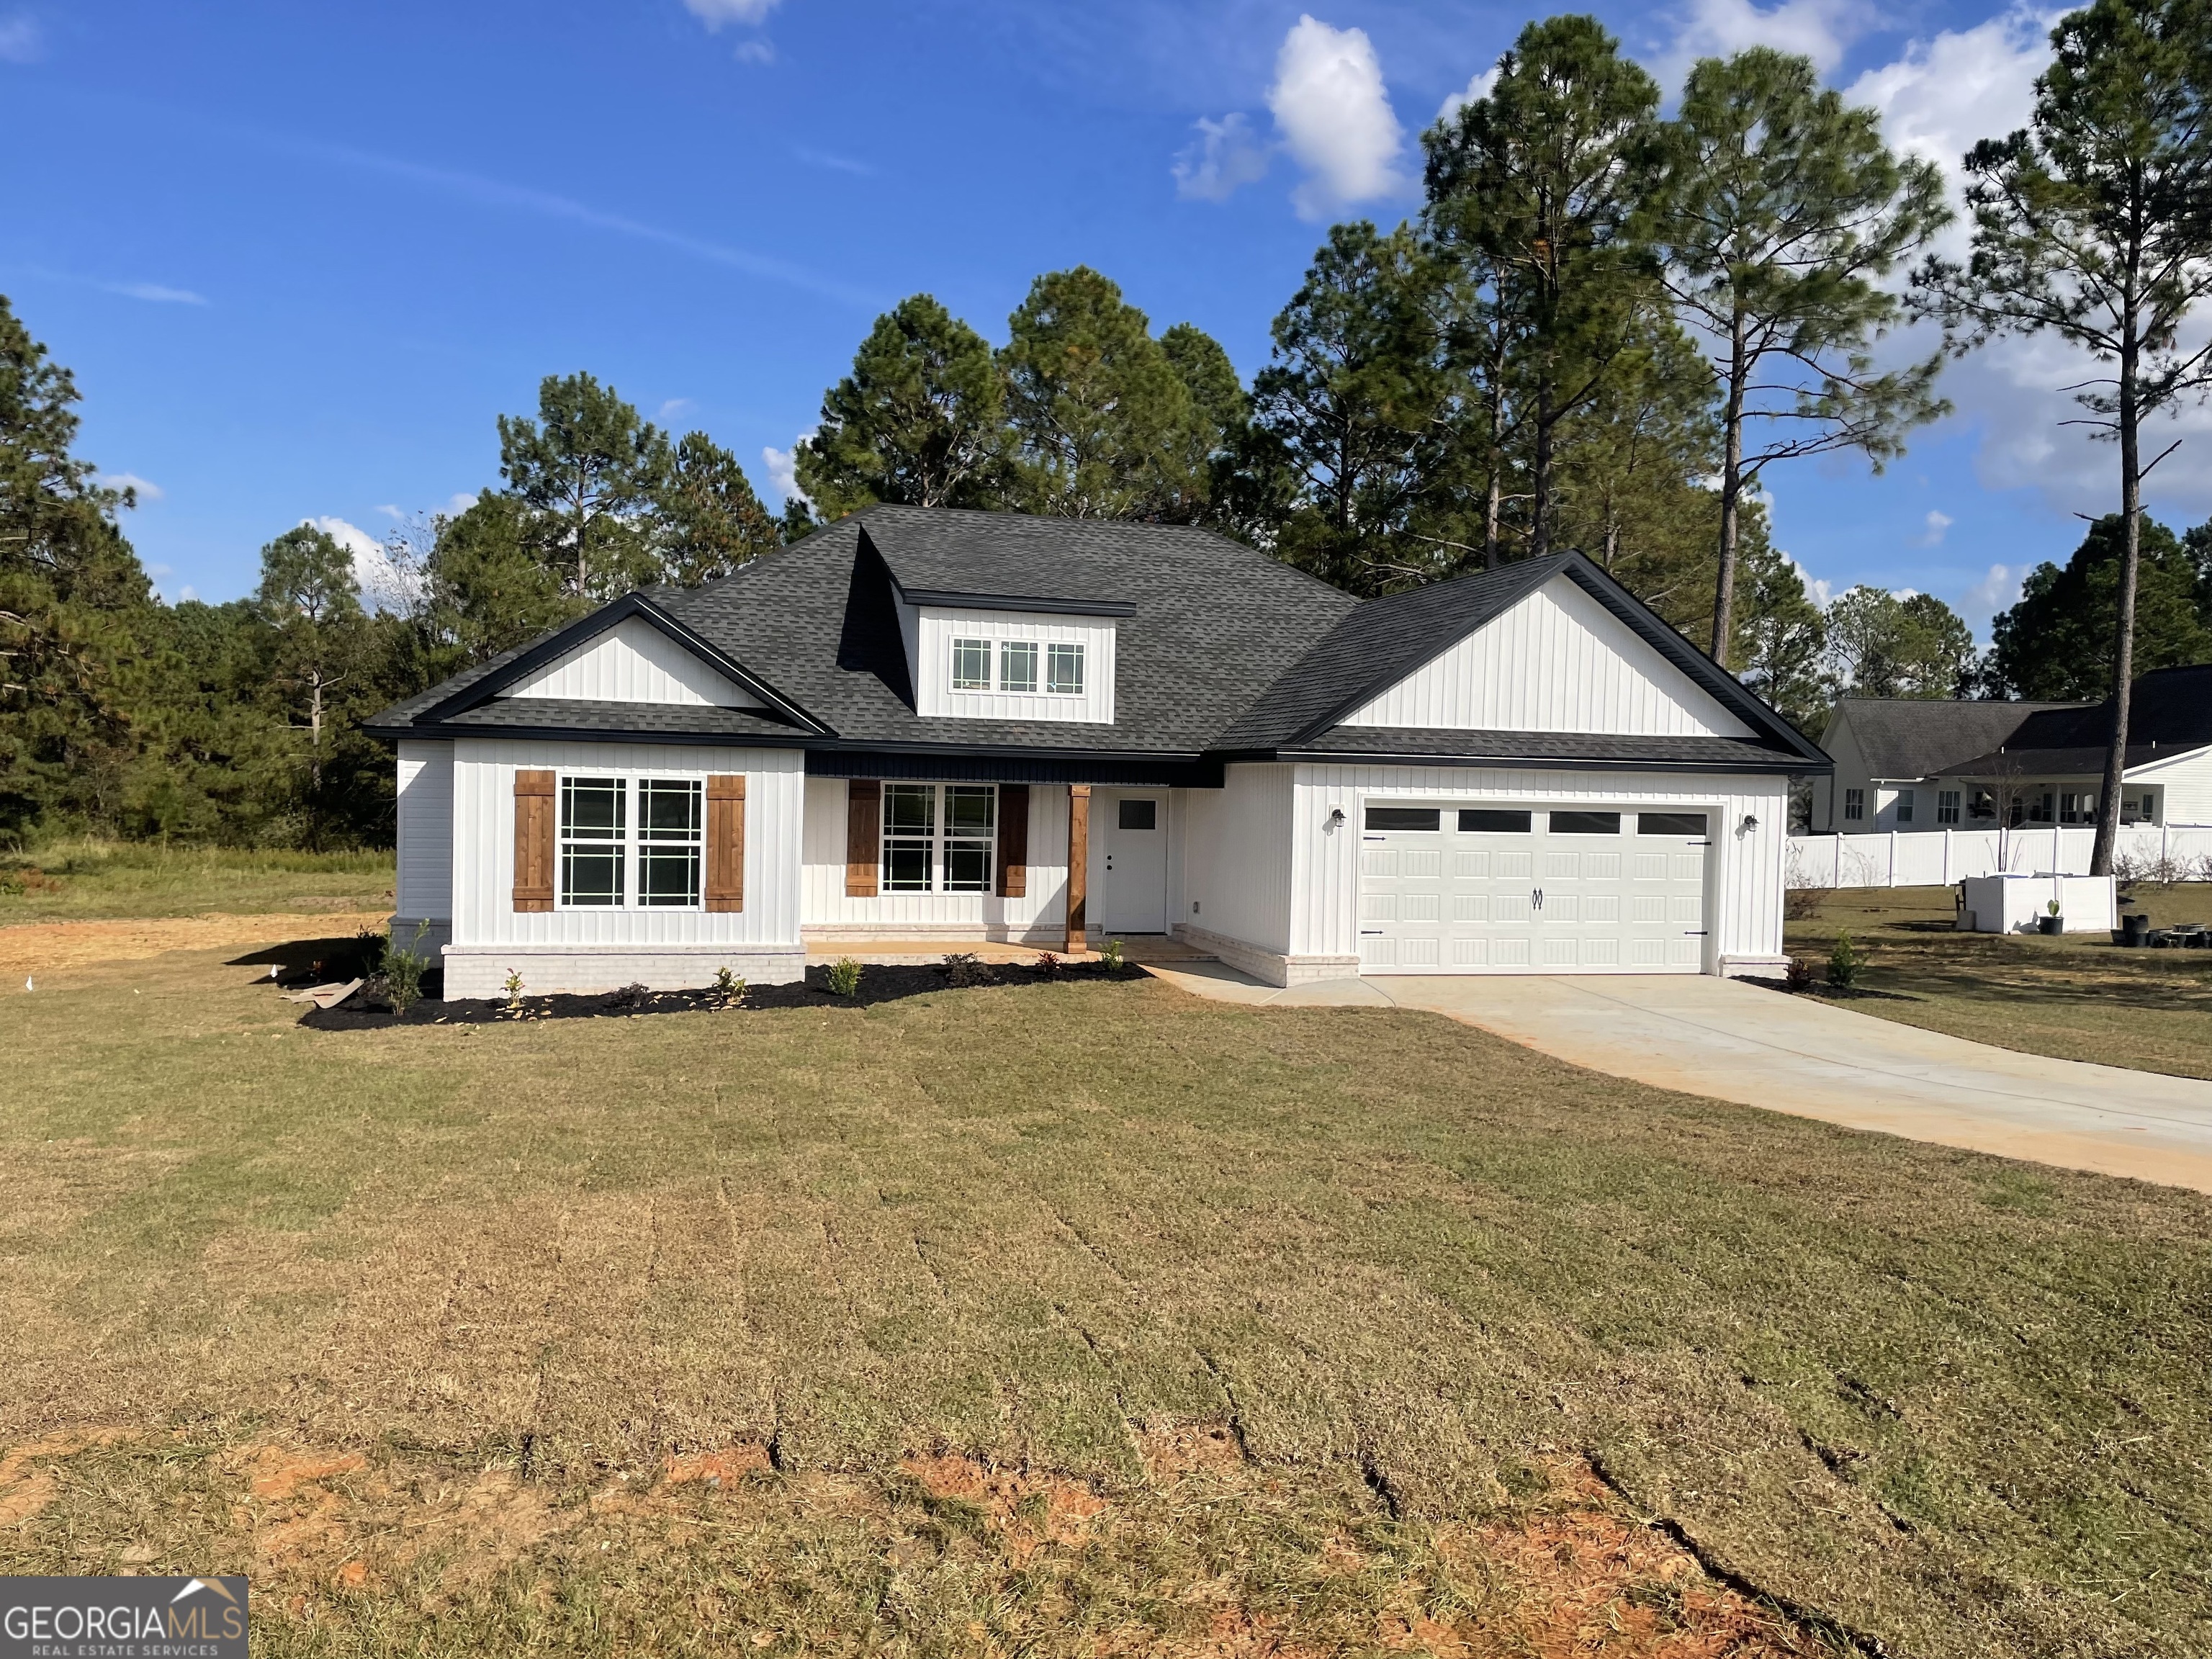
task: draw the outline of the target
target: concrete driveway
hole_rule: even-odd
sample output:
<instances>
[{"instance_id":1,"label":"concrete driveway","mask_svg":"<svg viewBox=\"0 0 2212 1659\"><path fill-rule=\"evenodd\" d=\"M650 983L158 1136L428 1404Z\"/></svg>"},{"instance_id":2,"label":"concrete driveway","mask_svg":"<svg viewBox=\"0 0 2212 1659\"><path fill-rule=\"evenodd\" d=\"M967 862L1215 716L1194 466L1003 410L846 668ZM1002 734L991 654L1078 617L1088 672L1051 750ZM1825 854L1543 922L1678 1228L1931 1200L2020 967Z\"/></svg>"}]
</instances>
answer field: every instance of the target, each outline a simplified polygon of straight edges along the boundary
<instances>
[{"instance_id":1,"label":"concrete driveway","mask_svg":"<svg viewBox=\"0 0 2212 1659\"><path fill-rule=\"evenodd\" d=\"M1261 985L1216 962L1156 965L1155 975L1200 996L1279 1006L1392 1006L1440 1012L1582 1066L1661 1087L1975 1151L2212 1192L2212 1083L2022 1054L1906 1026L1825 1002L1708 976L1383 976L1332 981L1282 989Z\"/></svg>"}]
</instances>

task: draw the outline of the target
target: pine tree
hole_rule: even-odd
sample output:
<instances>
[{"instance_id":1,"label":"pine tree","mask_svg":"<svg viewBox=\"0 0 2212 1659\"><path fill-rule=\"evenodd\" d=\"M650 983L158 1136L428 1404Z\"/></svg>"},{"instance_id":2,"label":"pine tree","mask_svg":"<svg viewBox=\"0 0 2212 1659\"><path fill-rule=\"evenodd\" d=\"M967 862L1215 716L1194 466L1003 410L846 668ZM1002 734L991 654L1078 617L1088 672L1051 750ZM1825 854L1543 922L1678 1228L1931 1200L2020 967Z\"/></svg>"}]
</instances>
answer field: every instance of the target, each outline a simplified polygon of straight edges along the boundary
<instances>
[{"instance_id":1,"label":"pine tree","mask_svg":"<svg viewBox=\"0 0 2212 1659\"><path fill-rule=\"evenodd\" d=\"M532 510L531 544L543 562L564 568L569 592L596 603L656 578L651 533L653 513L672 464L666 438L614 391L586 372L567 377L548 376L541 383L538 419L500 416L501 470L513 492Z\"/></svg>"},{"instance_id":2,"label":"pine tree","mask_svg":"<svg viewBox=\"0 0 2212 1659\"><path fill-rule=\"evenodd\" d=\"M763 506L733 453L714 443L703 431L687 433L677 446L657 503L659 521L657 551L665 580L691 587L729 574L750 559L781 544L777 525Z\"/></svg>"}]
</instances>

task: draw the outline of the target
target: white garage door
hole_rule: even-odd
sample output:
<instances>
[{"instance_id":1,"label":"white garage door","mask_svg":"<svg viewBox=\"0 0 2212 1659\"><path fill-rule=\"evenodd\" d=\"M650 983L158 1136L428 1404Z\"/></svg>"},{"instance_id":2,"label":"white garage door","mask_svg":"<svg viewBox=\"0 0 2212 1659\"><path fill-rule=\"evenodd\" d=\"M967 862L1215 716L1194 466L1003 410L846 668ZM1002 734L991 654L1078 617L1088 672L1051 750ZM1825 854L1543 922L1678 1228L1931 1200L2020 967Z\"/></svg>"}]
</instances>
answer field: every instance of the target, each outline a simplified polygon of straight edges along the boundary
<instances>
[{"instance_id":1,"label":"white garage door","mask_svg":"<svg viewBox=\"0 0 2212 1659\"><path fill-rule=\"evenodd\" d=\"M1358 928L1362 970L1369 973L1698 972L1705 963L1707 815L1634 809L1527 809L1372 802L1364 808Z\"/></svg>"}]
</instances>

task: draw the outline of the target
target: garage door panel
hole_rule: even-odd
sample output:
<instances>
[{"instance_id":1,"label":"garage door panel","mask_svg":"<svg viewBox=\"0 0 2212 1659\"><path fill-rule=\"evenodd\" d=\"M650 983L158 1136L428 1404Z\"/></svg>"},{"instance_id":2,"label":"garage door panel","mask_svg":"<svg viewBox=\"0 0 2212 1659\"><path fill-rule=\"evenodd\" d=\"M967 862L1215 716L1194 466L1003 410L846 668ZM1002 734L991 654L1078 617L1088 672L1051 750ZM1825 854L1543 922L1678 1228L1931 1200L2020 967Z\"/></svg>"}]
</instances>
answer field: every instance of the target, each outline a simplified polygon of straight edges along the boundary
<instances>
[{"instance_id":1,"label":"garage door panel","mask_svg":"<svg viewBox=\"0 0 2212 1659\"><path fill-rule=\"evenodd\" d=\"M1425 803L1415 816L1427 816L1437 827L1365 831L1358 908L1362 969L1381 973L1698 971L1704 965L1706 842L1676 831L1681 814L1671 814L1668 832L1643 835L1634 809L1618 812L1619 834L1603 832L1613 809L1576 810L1571 828L1554 833L1547 809L1430 809Z\"/></svg>"}]
</instances>

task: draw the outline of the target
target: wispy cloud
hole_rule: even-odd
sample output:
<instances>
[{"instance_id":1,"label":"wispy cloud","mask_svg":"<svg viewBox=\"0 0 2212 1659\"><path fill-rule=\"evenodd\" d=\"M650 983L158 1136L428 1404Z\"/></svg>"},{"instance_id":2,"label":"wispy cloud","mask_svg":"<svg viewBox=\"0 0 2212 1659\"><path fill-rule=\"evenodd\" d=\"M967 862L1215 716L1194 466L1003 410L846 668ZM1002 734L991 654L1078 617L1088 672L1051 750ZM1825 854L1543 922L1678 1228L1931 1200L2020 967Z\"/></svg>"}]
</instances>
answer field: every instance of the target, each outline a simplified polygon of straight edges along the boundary
<instances>
[{"instance_id":1,"label":"wispy cloud","mask_svg":"<svg viewBox=\"0 0 2212 1659\"><path fill-rule=\"evenodd\" d=\"M866 162L822 150L799 146L793 149L793 156L804 164L818 168L863 177L874 177L878 172L876 167Z\"/></svg>"},{"instance_id":2,"label":"wispy cloud","mask_svg":"<svg viewBox=\"0 0 2212 1659\"><path fill-rule=\"evenodd\" d=\"M594 207L559 194L459 170L434 167L351 147L288 137L273 140L293 151L419 185L492 206L624 237L806 291L860 309L879 309L881 296L781 258L718 243Z\"/></svg>"},{"instance_id":3,"label":"wispy cloud","mask_svg":"<svg viewBox=\"0 0 2212 1659\"><path fill-rule=\"evenodd\" d=\"M696 401L690 398L678 397L665 400L658 408L656 418L664 422L672 422L696 407Z\"/></svg>"},{"instance_id":4,"label":"wispy cloud","mask_svg":"<svg viewBox=\"0 0 2212 1659\"><path fill-rule=\"evenodd\" d=\"M778 58L773 42L757 38L739 42L732 50L732 58L739 63L763 66L775 63Z\"/></svg>"},{"instance_id":5,"label":"wispy cloud","mask_svg":"<svg viewBox=\"0 0 2212 1659\"><path fill-rule=\"evenodd\" d=\"M33 63L42 56L43 34L35 17L27 9L0 17L0 62L24 64Z\"/></svg>"},{"instance_id":6,"label":"wispy cloud","mask_svg":"<svg viewBox=\"0 0 2212 1659\"><path fill-rule=\"evenodd\" d=\"M1938 510L1931 509L1925 514L1923 532L1913 539L1912 544L1923 548L1932 548L1942 544L1947 531L1954 521L1952 517Z\"/></svg>"},{"instance_id":7,"label":"wispy cloud","mask_svg":"<svg viewBox=\"0 0 2212 1659\"><path fill-rule=\"evenodd\" d=\"M163 499L165 492L156 483L128 471L100 475L96 482L107 489L131 490L141 501L153 501Z\"/></svg>"},{"instance_id":8,"label":"wispy cloud","mask_svg":"<svg viewBox=\"0 0 2212 1659\"><path fill-rule=\"evenodd\" d=\"M373 610L398 613L407 610L419 593L420 573L396 563L386 544L343 518L325 514L301 521L322 530L350 554L354 575L365 605Z\"/></svg>"},{"instance_id":9,"label":"wispy cloud","mask_svg":"<svg viewBox=\"0 0 2212 1659\"><path fill-rule=\"evenodd\" d=\"M1259 181L1270 168L1269 148L1251 128L1246 116L1241 112L1228 114L1218 121L1202 118L1194 124L1199 137L1176 156L1170 168L1180 198L1222 202L1243 185Z\"/></svg>"},{"instance_id":10,"label":"wispy cloud","mask_svg":"<svg viewBox=\"0 0 2212 1659\"><path fill-rule=\"evenodd\" d=\"M210 303L205 297L193 291L151 283L113 283L103 282L96 284L101 290L150 303L178 304L204 307Z\"/></svg>"},{"instance_id":11,"label":"wispy cloud","mask_svg":"<svg viewBox=\"0 0 2212 1659\"><path fill-rule=\"evenodd\" d=\"M1963 597L1964 613L1971 621L1976 618L1990 618L2017 604L2028 566L1993 563L1984 580L1968 590Z\"/></svg>"},{"instance_id":12,"label":"wispy cloud","mask_svg":"<svg viewBox=\"0 0 2212 1659\"><path fill-rule=\"evenodd\" d=\"M779 0L683 0L686 9L706 23L709 30L716 30L727 24L759 25L779 3Z\"/></svg>"}]
</instances>

